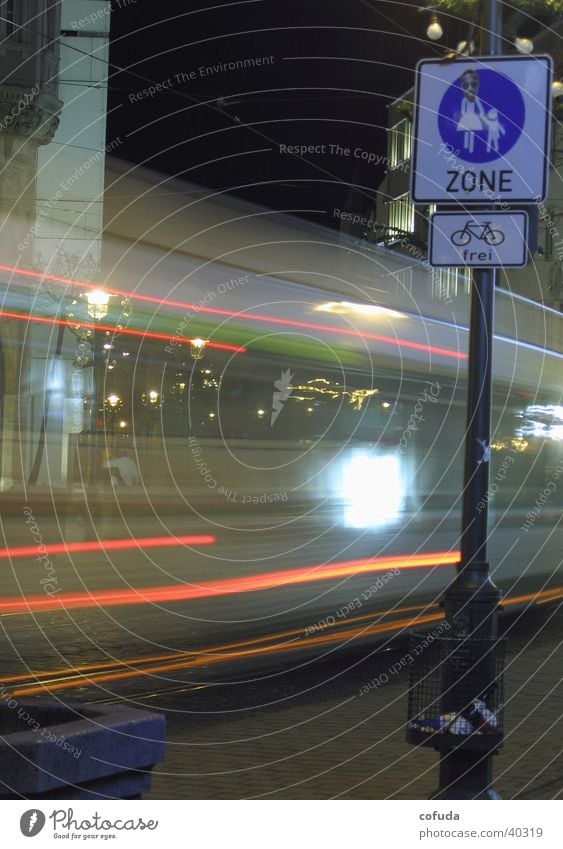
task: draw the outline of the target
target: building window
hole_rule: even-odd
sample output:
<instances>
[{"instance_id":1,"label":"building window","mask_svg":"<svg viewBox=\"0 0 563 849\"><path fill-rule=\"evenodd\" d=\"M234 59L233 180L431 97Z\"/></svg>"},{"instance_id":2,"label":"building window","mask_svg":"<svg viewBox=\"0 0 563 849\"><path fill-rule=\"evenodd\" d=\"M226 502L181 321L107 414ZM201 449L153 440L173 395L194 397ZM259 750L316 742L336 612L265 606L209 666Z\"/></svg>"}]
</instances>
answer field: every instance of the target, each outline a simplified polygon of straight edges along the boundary
<instances>
[{"instance_id":1,"label":"building window","mask_svg":"<svg viewBox=\"0 0 563 849\"><path fill-rule=\"evenodd\" d=\"M51 5L46 12L46 33L48 44L52 49L53 43L58 35L57 30L57 9L55 5Z\"/></svg>"},{"instance_id":2,"label":"building window","mask_svg":"<svg viewBox=\"0 0 563 849\"><path fill-rule=\"evenodd\" d=\"M410 159L411 153L412 131L412 123L409 119L404 119L390 129L389 146L389 167L394 168L405 161Z\"/></svg>"},{"instance_id":3,"label":"building window","mask_svg":"<svg viewBox=\"0 0 563 849\"><path fill-rule=\"evenodd\" d=\"M414 204L410 201L408 193L406 193L393 200L388 203L388 219L389 235L392 238L406 232L414 232L415 211Z\"/></svg>"},{"instance_id":4,"label":"building window","mask_svg":"<svg viewBox=\"0 0 563 849\"><path fill-rule=\"evenodd\" d=\"M432 271L432 300L439 301L449 301L461 294L469 294L470 290L470 273L466 270L458 268L439 268Z\"/></svg>"},{"instance_id":5,"label":"building window","mask_svg":"<svg viewBox=\"0 0 563 849\"><path fill-rule=\"evenodd\" d=\"M545 234L545 253L544 255L546 259L551 258L553 250L553 241L552 228L546 223ZM550 222L552 219L553 213L548 209L546 218L546 222Z\"/></svg>"},{"instance_id":6,"label":"building window","mask_svg":"<svg viewBox=\"0 0 563 849\"><path fill-rule=\"evenodd\" d=\"M6 36L9 37L14 35L16 29L15 0L4 0L0 7L0 12L2 16L4 26L3 28Z\"/></svg>"},{"instance_id":7,"label":"building window","mask_svg":"<svg viewBox=\"0 0 563 849\"><path fill-rule=\"evenodd\" d=\"M386 288L392 293L401 296L408 295L412 295L413 283L413 266L407 266L407 267L389 273L386 277Z\"/></svg>"}]
</instances>

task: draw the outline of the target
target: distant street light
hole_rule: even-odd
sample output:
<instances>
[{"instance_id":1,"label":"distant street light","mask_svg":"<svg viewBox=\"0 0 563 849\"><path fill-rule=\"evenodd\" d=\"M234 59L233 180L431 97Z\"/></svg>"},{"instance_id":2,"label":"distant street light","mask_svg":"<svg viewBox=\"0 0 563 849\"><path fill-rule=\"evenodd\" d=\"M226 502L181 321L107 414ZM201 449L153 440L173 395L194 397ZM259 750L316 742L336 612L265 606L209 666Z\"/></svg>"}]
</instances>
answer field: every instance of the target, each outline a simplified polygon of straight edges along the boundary
<instances>
[{"instance_id":1,"label":"distant street light","mask_svg":"<svg viewBox=\"0 0 563 849\"><path fill-rule=\"evenodd\" d=\"M117 411L122 405L122 400L117 394L113 393L106 398L108 405L109 403L111 418L111 424L110 431L113 439L115 432L115 420Z\"/></svg>"},{"instance_id":2,"label":"distant street light","mask_svg":"<svg viewBox=\"0 0 563 849\"><path fill-rule=\"evenodd\" d=\"M472 41L469 42L469 46L466 40L462 40L464 41L459 42L456 49L459 54L466 56L473 54L475 50L475 43Z\"/></svg>"},{"instance_id":3,"label":"distant street light","mask_svg":"<svg viewBox=\"0 0 563 849\"><path fill-rule=\"evenodd\" d=\"M207 340L204 340L200 338L197 338L190 340L190 351L192 359L198 360L202 358L204 354L204 350L207 344Z\"/></svg>"},{"instance_id":4,"label":"distant street light","mask_svg":"<svg viewBox=\"0 0 563 849\"><path fill-rule=\"evenodd\" d=\"M94 321L94 327L92 333L92 393L90 439L88 479L88 488L90 492L91 508L97 509L98 459L97 445L99 400L101 400L101 392L99 384L99 366L104 357L103 338L95 324L106 317L109 311L110 293L100 289L90 289L85 294L88 316ZM115 411L112 417L112 428L115 415Z\"/></svg>"},{"instance_id":5,"label":"distant street light","mask_svg":"<svg viewBox=\"0 0 563 849\"><path fill-rule=\"evenodd\" d=\"M159 399L159 393L155 390L149 390L145 398L148 398L148 403L146 411L146 437L152 437L154 430L154 422L158 407Z\"/></svg>"},{"instance_id":6,"label":"distant street light","mask_svg":"<svg viewBox=\"0 0 563 849\"><path fill-rule=\"evenodd\" d=\"M443 33L443 29L436 15L434 15L427 29L427 34L428 38L434 41L438 40L442 37Z\"/></svg>"},{"instance_id":7,"label":"distant street light","mask_svg":"<svg viewBox=\"0 0 563 849\"><path fill-rule=\"evenodd\" d=\"M517 37L514 42L514 45L519 53L526 55L533 53L534 46L532 40L528 38L521 37Z\"/></svg>"},{"instance_id":8,"label":"distant street light","mask_svg":"<svg viewBox=\"0 0 563 849\"><path fill-rule=\"evenodd\" d=\"M60 324L55 359L60 355L65 327L79 340L72 365L77 369L92 368L92 387L90 395L90 424L87 446L87 469L84 487L93 509L97 511L99 457L98 428L102 426L104 409L107 401L104 396L105 367L100 375L101 363L111 372L118 362L109 358L114 347L114 340L128 323L131 314L129 298L119 299L120 312L111 318L112 330L106 327L102 332L99 325L107 317L116 296L102 288L90 288L78 295L67 296L67 288L53 287L49 294L61 304L66 321ZM70 278L73 274L72 269L78 267L78 257L61 251L58 255L61 265L57 270L58 277ZM44 442L40 437L29 478L31 483L36 482L42 461ZM84 269L82 279L92 280L95 269L91 262L88 270ZM123 352L124 357L130 356L130 352ZM45 411L42 422L46 422ZM88 432L87 426L81 432ZM48 397L45 405L48 410ZM80 301L82 307L76 308Z\"/></svg>"}]
</instances>

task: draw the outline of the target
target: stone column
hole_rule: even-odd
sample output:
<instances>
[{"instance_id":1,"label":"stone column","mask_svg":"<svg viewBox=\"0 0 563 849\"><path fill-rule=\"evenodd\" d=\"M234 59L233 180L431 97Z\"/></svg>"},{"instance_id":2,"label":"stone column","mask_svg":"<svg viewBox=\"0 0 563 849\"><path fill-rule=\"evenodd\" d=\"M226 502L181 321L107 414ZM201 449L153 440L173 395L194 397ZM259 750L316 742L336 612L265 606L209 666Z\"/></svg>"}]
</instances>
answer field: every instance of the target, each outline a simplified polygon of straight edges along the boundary
<instances>
[{"instance_id":1,"label":"stone column","mask_svg":"<svg viewBox=\"0 0 563 849\"><path fill-rule=\"evenodd\" d=\"M59 114L62 104L52 93L35 87L30 89L14 86L2 85L0 89L0 265L30 269L31 265L35 220L35 188L38 146L50 142L59 123ZM29 330L26 320L3 318L0 322L1 380L2 403L1 412L0 491L20 485L25 475L28 414L28 361L27 338ZM10 272L0 272L9 288L17 286L21 293L28 289L31 297L35 288L30 282L20 287L16 278L10 278Z\"/></svg>"}]
</instances>

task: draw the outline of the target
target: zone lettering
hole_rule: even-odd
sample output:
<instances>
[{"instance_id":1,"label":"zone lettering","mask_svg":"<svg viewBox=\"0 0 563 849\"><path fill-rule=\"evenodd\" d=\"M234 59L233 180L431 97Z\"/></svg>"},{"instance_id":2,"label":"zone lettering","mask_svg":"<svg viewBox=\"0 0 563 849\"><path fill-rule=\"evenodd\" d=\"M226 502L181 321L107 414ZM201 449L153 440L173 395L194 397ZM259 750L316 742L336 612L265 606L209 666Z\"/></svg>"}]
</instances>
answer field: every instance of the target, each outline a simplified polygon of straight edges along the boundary
<instances>
[{"instance_id":1,"label":"zone lettering","mask_svg":"<svg viewBox=\"0 0 563 849\"><path fill-rule=\"evenodd\" d=\"M508 193L512 191L512 178L514 171L510 169L507 169L498 171L494 170L489 172L483 170L477 171L466 170L466 171L449 170L446 172L450 179L445 191L453 193L460 193L458 192L470 193L475 191L482 192L487 190L497 193Z\"/></svg>"}]
</instances>

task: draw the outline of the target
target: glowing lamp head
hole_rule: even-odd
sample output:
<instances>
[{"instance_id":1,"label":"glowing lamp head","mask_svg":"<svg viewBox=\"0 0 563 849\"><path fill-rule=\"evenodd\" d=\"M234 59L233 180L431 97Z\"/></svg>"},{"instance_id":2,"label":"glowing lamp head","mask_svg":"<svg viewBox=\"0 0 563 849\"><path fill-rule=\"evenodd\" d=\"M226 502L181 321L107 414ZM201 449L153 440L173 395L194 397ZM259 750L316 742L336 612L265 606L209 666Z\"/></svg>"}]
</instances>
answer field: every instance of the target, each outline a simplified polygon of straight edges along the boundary
<instances>
[{"instance_id":1,"label":"glowing lamp head","mask_svg":"<svg viewBox=\"0 0 563 849\"><path fill-rule=\"evenodd\" d=\"M107 316L110 294L100 289L95 290L91 290L86 294L88 315L95 320L99 320Z\"/></svg>"},{"instance_id":2,"label":"glowing lamp head","mask_svg":"<svg viewBox=\"0 0 563 849\"><path fill-rule=\"evenodd\" d=\"M475 45L473 41L468 42L464 40L459 42L456 49L458 54L467 56L473 54L475 50Z\"/></svg>"},{"instance_id":3,"label":"glowing lamp head","mask_svg":"<svg viewBox=\"0 0 563 849\"><path fill-rule=\"evenodd\" d=\"M190 349L191 355L193 359L198 360L202 358L204 354L204 349L207 344L207 340L199 338L194 339L190 340Z\"/></svg>"},{"instance_id":4,"label":"glowing lamp head","mask_svg":"<svg viewBox=\"0 0 563 849\"><path fill-rule=\"evenodd\" d=\"M528 38L517 37L515 40L514 45L519 53L527 55L533 52L534 46L532 40Z\"/></svg>"},{"instance_id":5,"label":"glowing lamp head","mask_svg":"<svg viewBox=\"0 0 563 849\"><path fill-rule=\"evenodd\" d=\"M427 37L431 40L435 41L440 39L443 34L443 29L437 17L433 16L429 25L427 29Z\"/></svg>"}]
</instances>

